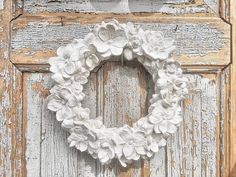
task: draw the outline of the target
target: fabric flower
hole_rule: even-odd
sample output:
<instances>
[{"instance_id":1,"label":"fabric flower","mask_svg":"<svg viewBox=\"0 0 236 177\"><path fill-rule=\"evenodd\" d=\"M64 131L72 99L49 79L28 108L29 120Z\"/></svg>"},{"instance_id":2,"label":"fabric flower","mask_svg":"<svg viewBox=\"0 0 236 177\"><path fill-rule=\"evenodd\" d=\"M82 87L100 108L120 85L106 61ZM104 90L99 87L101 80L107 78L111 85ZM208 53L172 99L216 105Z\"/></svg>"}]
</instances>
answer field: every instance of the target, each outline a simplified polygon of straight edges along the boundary
<instances>
[{"instance_id":1,"label":"fabric flower","mask_svg":"<svg viewBox=\"0 0 236 177\"><path fill-rule=\"evenodd\" d=\"M145 133L145 135L148 135L152 133L153 131L154 125L149 122L148 121L146 117L142 117L144 118L140 118L137 122L135 122L133 126L134 128L139 130Z\"/></svg>"},{"instance_id":2,"label":"fabric flower","mask_svg":"<svg viewBox=\"0 0 236 177\"><path fill-rule=\"evenodd\" d=\"M140 156L145 154L144 144L145 146L145 136L143 132L136 132L132 130L132 128L125 126L120 133L121 138L125 141L125 143L122 149L123 155L124 155L126 159L131 160L138 160Z\"/></svg>"},{"instance_id":3,"label":"fabric flower","mask_svg":"<svg viewBox=\"0 0 236 177\"><path fill-rule=\"evenodd\" d=\"M53 57L49 59L50 69L50 71L54 73L53 78L56 82L61 83L70 78L77 72L78 72L80 68L85 67L86 67L90 70L91 70L98 64L99 60L97 56L96 55L96 49L90 44L92 39L93 38L91 37L95 35L88 35L85 39L78 39L74 40L72 44L58 48L57 53L58 57Z\"/></svg>"},{"instance_id":4,"label":"fabric flower","mask_svg":"<svg viewBox=\"0 0 236 177\"><path fill-rule=\"evenodd\" d=\"M54 87L55 88L51 89L51 93L53 93L53 94L49 96L48 101L48 108L53 111L58 111L64 106L73 107L77 105L77 101L75 95L74 96L69 88ZM56 90L58 91L53 91ZM60 90L58 89L60 88Z\"/></svg>"},{"instance_id":5,"label":"fabric flower","mask_svg":"<svg viewBox=\"0 0 236 177\"><path fill-rule=\"evenodd\" d=\"M117 56L121 55L121 54L123 51L124 46L127 44L127 38L124 30L118 25L116 21L113 21L109 23L104 23L94 29L96 37L93 41L92 43L99 53L104 57L108 57L112 55Z\"/></svg>"},{"instance_id":6,"label":"fabric flower","mask_svg":"<svg viewBox=\"0 0 236 177\"><path fill-rule=\"evenodd\" d=\"M98 150L98 157L100 161L104 164L109 162L114 158L115 154L114 150L110 143L105 140L102 141L101 139L100 142L101 140L100 144L100 148Z\"/></svg>"},{"instance_id":7,"label":"fabric flower","mask_svg":"<svg viewBox=\"0 0 236 177\"><path fill-rule=\"evenodd\" d=\"M73 111L76 117L75 116L75 121L88 120L89 119L90 111L88 108L83 108L79 106L78 106L74 108L73 107Z\"/></svg>"},{"instance_id":8,"label":"fabric flower","mask_svg":"<svg viewBox=\"0 0 236 177\"><path fill-rule=\"evenodd\" d=\"M150 157L155 153L159 151L159 148L164 146L166 145L166 141L161 134L153 134L149 136L148 135L146 142L147 140L147 147L148 151L147 156Z\"/></svg>"},{"instance_id":9,"label":"fabric flower","mask_svg":"<svg viewBox=\"0 0 236 177\"><path fill-rule=\"evenodd\" d=\"M70 146L71 147L75 146L76 148L82 152L86 151L88 147L88 142L87 140L88 138L82 129L80 132L78 129L76 134L75 132L74 134L74 131L68 138L68 139ZM82 127L78 127L77 129L81 128Z\"/></svg>"},{"instance_id":10,"label":"fabric flower","mask_svg":"<svg viewBox=\"0 0 236 177\"><path fill-rule=\"evenodd\" d=\"M90 72L86 69L83 67L81 67L79 71L75 74L74 74L73 78L74 77L75 82L76 82L80 84L84 84L88 82L88 78L90 74Z\"/></svg>"},{"instance_id":11,"label":"fabric flower","mask_svg":"<svg viewBox=\"0 0 236 177\"><path fill-rule=\"evenodd\" d=\"M90 71L94 69L98 64L100 61L100 60L97 55L96 50L94 46L90 44L91 45L81 47L79 50L80 61L83 63L83 67L84 66Z\"/></svg>"},{"instance_id":12,"label":"fabric flower","mask_svg":"<svg viewBox=\"0 0 236 177\"><path fill-rule=\"evenodd\" d=\"M181 77L182 75L182 70L179 63L173 59L171 58L172 59L167 59L164 63L162 67L163 68L159 70L158 73L158 74L160 78L164 78L168 77L173 78Z\"/></svg>"},{"instance_id":13,"label":"fabric flower","mask_svg":"<svg viewBox=\"0 0 236 177\"><path fill-rule=\"evenodd\" d=\"M176 132L177 128L177 127L182 120L182 117L181 110L180 106L164 108L159 102L159 106L156 106L152 111L148 117L149 122L153 124L154 124L154 130L156 133L171 134Z\"/></svg>"},{"instance_id":14,"label":"fabric flower","mask_svg":"<svg viewBox=\"0 0 236 177\"><path fill-rule=\"evenodd\" d=\"M166 40L160 32L151 31L144 31L146 32L142 35L143 37L143 41L142 48L145 54L150 57L156 60L157 59L163 60L168 58L170 54L175 48L173 44L174 41L171 39L166 38Z\"/></svg>"}]
</instances>

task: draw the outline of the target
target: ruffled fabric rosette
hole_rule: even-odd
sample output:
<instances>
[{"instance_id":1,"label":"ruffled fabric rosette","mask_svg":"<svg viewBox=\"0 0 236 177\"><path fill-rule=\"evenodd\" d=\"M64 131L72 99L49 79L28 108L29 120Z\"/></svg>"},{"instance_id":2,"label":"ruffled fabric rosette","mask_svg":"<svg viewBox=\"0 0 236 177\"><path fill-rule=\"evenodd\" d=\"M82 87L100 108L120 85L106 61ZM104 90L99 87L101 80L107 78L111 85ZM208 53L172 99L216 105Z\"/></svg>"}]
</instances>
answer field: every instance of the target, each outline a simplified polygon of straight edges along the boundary
<instances>
[{"instance_id":1,"label":"ruffled fabric rosette","mask_svg":"<svg viewBox=\"0 0 236 177\"><path fill-rule=\"evenodd\" d=\"M57 50L57 56L49 59L51 73L53 73L52 78L55 82L54 86L50 91L51 95L48 98L48 107L51 111L56 112L56 119L61 122L61 126L70 133L68 140L70 147L74 147L82 152L87 151L94 159L99 159L102 164L106 164L110 163L112 159L117 159L124 168L127 164L140 159L146 159L152 157L154 153L158 152L161 147L166 145L166 138L171 134L175 133L182 120L182 110L180 104L188 92L187 86L188 80L183 76L180 64L170 57L175 48L172 39L165 38L161 32L153 31L145 31L139 27L131 23L121 24L115 20L109 22L96 25L84 39L76 39L71 44L61 47ZM151 104L145 117L140 118L132 127L128 126L108 128L104 126L102 117L90 118L90 110L82 105L82 101L85 96L83 89L88 80L90 73L101 61L108 60L113 56L122 56L127 60L138 60L147 70L151 74L155 87L155 92L150 100Z\"/></svg>"}]
</instances>

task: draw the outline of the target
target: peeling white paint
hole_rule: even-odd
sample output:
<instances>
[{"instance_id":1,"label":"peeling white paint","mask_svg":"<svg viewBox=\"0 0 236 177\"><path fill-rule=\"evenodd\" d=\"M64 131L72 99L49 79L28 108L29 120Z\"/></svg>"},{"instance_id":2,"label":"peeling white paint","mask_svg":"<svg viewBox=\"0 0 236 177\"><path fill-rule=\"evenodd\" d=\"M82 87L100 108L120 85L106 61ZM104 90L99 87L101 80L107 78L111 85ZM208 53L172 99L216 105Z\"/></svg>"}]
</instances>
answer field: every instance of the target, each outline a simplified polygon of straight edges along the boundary
<instances>
[{"instance_id":1,"label":"peeling white paint","mask_svg":"<svg viewBox=\"0 0 236 177\"><path fill-rule=\"evenodd\" d=\"M162 31L166 37L170 37L174 39L176 44L178 53L176 53L177 55L181 54L185 54L189 56L203 56L209 53L217 52L225 46L225 45L229 45L230 37L225 37L228 35L216 28L212 25L203 23L179 23L137 23L144 29L149 30L153 30ZM66 44L70 42L75 38L83 38L89 31L92 26L91 25L83 26L78 23L71 25L60 26L62 24L55 24L51 25L46 23L40 23L34 22L28 24L26 28L20 29L13 35L11 45L14 52L23 48L29 48L34 51L47 49L52 50L56 50L60 45Z\"/></svg>"},{"instance_id":2,"label":"peeling white paint","mask_svg":"<svg viewBox=\"0 0 236 177\"><path fill-rule=\"evenodd\" d=\"M98 13L101 12L126 13L135 12L161 12L171 14L199 13L203 11L208 12L208 7L203 5L201 6L196 6L190 10L189 8L180 8L178 11L178 7L174 7L173 4L180 4L187 3L191 4L192 0L147 0L143 1L137 0L106 0L102 1L96 0L78 0L56 1L51 1L43 0L39 1L35 0L24 0L24 10L30 13L45 12L45 11L50 12L94 12Z\"/></svg>"},{"instance_id":3,"label":"peeling white paint","mask_svg":"<svg viewBox=\"0 0 236 177\"><path fill-rule=\"evenodd\" d=\"M218 136L216 128L218 123L216 118L219 111L217 105L217 95L218 85L213 81L200 75L188 74L190 81L194 84L194 88L201 90L193 93L189 97L189 102L184 112L185 119L178 134L168 140L168 149L161 149L161 154L157 154L150 162L150 177L178 177L182 175L190 176L194 173L194 176L209 176L216 177L217 151L217 145L216 143ZM68 148L67 141L68 134L63 131L55 119L55 115L50 113L46 108L46 100L40 96L39 91L33 89L32 85L36 83L40 83L46 88L50 88L52 84L50 79L50 75L34 73L36 74L28 74L27 101L28 102L27 117L28 122L27 129L31 133L27 135L27 164L28 174L32 174L36 177L39 177L39 171L38 166L41 162L41 175L51 177L56 175L74 177L78 176L103 177L116 177L119 170L115 163L110 166L103 167L89 156L75 151L75 150ZM93 115L104 113L110 118L104 122L108 125L112 126L115 122L117 110L124 111L118 113L126 115L126 107L129 106L133 107L134 112L128 112L129 116L133 116L138 117L136 109L140 111L140 109L134 102L140 101L131 93L127 96L132 98L132 105L126 102L124 108L120 105L116 105L117 92L115 88L119 88L119 95L122 94L121 103L127 95L127 86L117 85L125 82L119 82L121 76L128 77L132 77L129 84L133 85L134 79L133 77L137 77L135 73L126 71L123 69L121 73L114 71L111 66L109 75L110 81L104 83L104 73L110 67L99 70L98 74L92 73L90 80L85 89L86 94L89 99L85 99L86 106L90 107ZM137 163L132 177L139 176L140 172L139 163ZM36 156L33 159L30 152L35 152ZM100 86L97 88L96 84L98 78ZM37 130L35 135L32 134L32 130ZM119 77L118 82L115 78ZM37 133L41 131L41 134Z\"/></svg>"},{"instance_id":4,"label":"peeling white paint","mask_svg":"<svg viewBox=\"0 0 236 177\"><path fill-rule=\"evenodd\" d=\"M0 10L3 10L4 6L4 2L3 1L5 0L0 0Z\"/></svg>"}]
</instances>

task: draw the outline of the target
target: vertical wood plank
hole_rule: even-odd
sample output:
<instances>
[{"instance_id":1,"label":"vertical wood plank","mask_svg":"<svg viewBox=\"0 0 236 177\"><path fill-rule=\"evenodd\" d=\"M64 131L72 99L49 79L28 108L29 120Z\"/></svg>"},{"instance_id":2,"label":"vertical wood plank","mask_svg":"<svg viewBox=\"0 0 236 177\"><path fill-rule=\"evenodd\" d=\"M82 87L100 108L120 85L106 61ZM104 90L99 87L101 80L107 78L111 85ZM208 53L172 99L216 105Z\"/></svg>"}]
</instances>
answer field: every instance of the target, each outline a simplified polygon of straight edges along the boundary
<instances>
[{"instance_id":1,"label":"vertical wood plank","mask_svg":"<svg viewBox=\"0 0 236 177\"><path fill-rule=\"evenodd\" d=\"M219 0L219 9L220 17L222 18L228 22L230 21L230 6L231 8L230 3L231 0Z\"/></svg>"},{"instance_id":2,"label":"vertical wood plank","mask_svg":"<svg viewBox=\"0 0 236 177\"><path fill-rule=\"evenodd\" d=\"M12 14L12 2L5 0L0 0L0 177L15 177L23 175L24 168L23 166L24 162L23 158L22 133L22 89L21 74L12 64L9 60L9 56L10 22Z\"/></svg>"},{"instance_id":3,"label":"vertical wood plank","mask_svg":"<svg viewBox=\"0 0 236 177\"><path fill-rule=\"evenodd\" d=\"M216 167L217 159L216 161L217 151L216 146L217 132L216 128L217 120L217 89L215 81L216 79L214 75L209 74L210 80L206 76L192 75L188 75L189 79L193 83L194 93L190 94L187 100L183 102L185 108L184 111L184 120L182 124L179 129L178 133L169 139L167 145L167 160L168 176L172 177L185 176L200 176L205 177L216 176Z\"/></svg>"},{"instance_id":4,"label":"vertical wood plank","mask_svg":"<svg viewBox=\"0 0 236 177\"><path fill-rule=\"evenodd\" d=\"M220 142L220 167L219 165L220 175L222 177L227 177L230 175L229 170L229 141L230 143L229 134L230 130L229 125L230 107L229 103L230 99L230 69L229 67L222 71L221 75L220 90L221 91L220 98L220 107L221 119L219 123L220 123L220 134L219 138Z\"/></svg>"},{"instance_id":5,"label":"vertical wood plank","mask_svg":"<svg viewBox=\"0 0 236 177\"><path fill-rule=\"evenodd\" d=\"M154 155L154 156L150 161L150 177L166 177L167 175L167 168L166 161L167 163L166 154L166 148L164 147L165 148L161 148L158 153Z\"/></svg>"},{"instance_id":6,"label":"vertical wood plank","mask_svg":"<svg viewBox=\"0 0 236 177\"><path fill-rule=\"evenodd\" d=\"M69 148L67 141L68 133L60 127L60 125L55 119L55 114L51 113L46 107L46 98L49 93L49 89L52 85L52 81L49 74L25 74L27 85L26 89L27 93L26 97L27 99L27 128L26 132L27 138L27 147L26 151L27 167L27 176L29 177L46 176L44 177L64 176L68 176L72 177L83 176L96 177L96 172L95 170L96 166L96 160L92 159L89 155L80 152L73 148ZM85 93L90 96L91 99L86 99L85 104L92 110L94 103L96 106L96 102L91 102L88 100L96 100L93 96L92 92L96 92L95 88L94 83L90 83L95 80L90 78L90 81L85 88Z\"/></svg>"},{"instance_id":7,"label":"vertical wood plank","mask_svg":"<svg viewBox=\"0 0 236 177\"><path fill-rule=\"evenodd\" d=\"M25 153L26 164L27 176L30 177L40 177L40 161L41 149L40 145L41 139L41 99L39 93L34 91L32 83L41 81L41 78L39 74L39 76L32 79L28 74L24 74L23 76L24 92L24 118L25 120L23 121L27 123L25 130L25 141L26 146Z\"/></svg>"},{"instance_id":8,"label":"vertical wood plank","mask_svg":"<svg viewBox=\"0 0 236 177\"><path fill-rule=\"evenodd\" d=\"M235 117L236 113L236 71L236 27L236 10L235 12L236 6L236 2L235 0L231 0L230 3L230 21L232 25L232 42L233 40L232 47L232 56L231 75L231 84L230 103L230 142L229 140L230 146L230 177L236 177L236 141L235 137L236 133L236 121Z\"/></svg>"},{"instance_id":9,"label":"vertical wood plank","mask_svg":"<svg viewBox=\"0 0 236 177\"><path fill-rule=\"evenodd\" d=\"M140 65L131 67L123 66L118 62L109 62L104 65L98 72L98 92L99 114L104 117L104 124L109 127L113 127L115 126L120 127L125 123L132 126L132 123L139 119L140 117L145 115L147 111L148 90L150 90L153 88L148 88L149 84L148 81L150 78L146 70L142 67ZM148 165L147 161L146 163L139 161L131 165L127 168L122 168L117 162L113 162L110 166L100 167L102 171L100 174L111 177L111 176L130 177L149 176L149 168L147 171Z\"/></svg>"},{"instance_id":10,"label":"vertical wood plank","mask_svg":"<svg viewBox=\"0 0 236 177\"><path fill-rule=\"evenodd\" d=\"M182 14L206 12L210 12L208 8L203 4L204 0L195 0L196 1L190 0L147 0L143 1L135 0L109 0L103 1L93 0L89 0L83 1L85 0L76 1L72 0L62 1L49 1L43 0L39 1L35 0L24 0L24 8L25 12L33 14L43 12L62 12L66 10L68 12L94 12L98 13L104 12L123 13L146 12L155 12L171 14ZM210 4L213 9L216 1L217 0L205 0L206 1Z\"/></svg>"},{"instance_id":11,"label":"vertical wood plank","mask_svg":"<svg viewBox=\"0 0 236 177\"><path fill-rule=\"evenodd\" d=\"M216 87L216 82L217 82L216 78L209 76L207 76L211 78L205 78L203 81L203 85L205 85L201 88L205 91L203 92L202 93L202 112L201 110L202 118L202 123L201 127L202 135L201 139L202 138L201 142L202 146L202 176L210 177L218 175L217 174L217 151L218 147L217 140L218 138L217 133L218 123L217 123L219 115L218 116L217 105L218 91Z\"/></svg>"}]
</instances>

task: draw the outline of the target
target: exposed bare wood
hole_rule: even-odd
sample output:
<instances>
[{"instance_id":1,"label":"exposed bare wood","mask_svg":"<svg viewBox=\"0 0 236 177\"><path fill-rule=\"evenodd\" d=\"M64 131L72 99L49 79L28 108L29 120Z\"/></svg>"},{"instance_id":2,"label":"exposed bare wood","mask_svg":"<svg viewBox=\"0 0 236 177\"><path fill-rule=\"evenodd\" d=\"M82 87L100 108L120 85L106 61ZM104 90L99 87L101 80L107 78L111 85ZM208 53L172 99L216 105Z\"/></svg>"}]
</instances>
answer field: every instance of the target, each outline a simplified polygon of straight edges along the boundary
<instances>
[{"instance_id":1,"label":"exposed bare wood","mask_svg":"<svg viewBox=\"0 0 236 177\"><path fill-rule=\"evenodd\" d=\"M217 170L216 166L217 158L217 145L216 141L217 133L217 108L217 98L216 75L189 75L189 77L193 82L193 93L189 97L184 103L185 108L184 121L179 130L179 133L169 140L167 148L168 167L168 175L173 177L184 176L217 176Z\"/></svg>"},{"instance_id":2,"label":"exposed bare wood","mask_svg":"<svg viewBox=\"0 0 236 177\"><path fill-rule=\"evenodd\" d=\"M217 130L219 121L218 118L219 107L217 106L218 98L217 94L218 86L216 74L209 74L195 75L191 72L188 76L193 84L194 91L184 103L186 107L185 112L185 120L178 134L169 140L168 153L167 159L165 160L166 156L158 156L150 162L151 169L147 171L148 166L142 170L138 169L132 170L132 168L126 169L119 169L118 165L114 165L103 167L98 164L94 165L95 161L83 160L84 158L88 159L88 156L75 155L73 151L69 150L66 140L66 134L59 127L55 120L55 115L49 114L45 106L45 99L48 93L48 89L52 84L48 74L28 74L27 98L28 104L31 108L28 113L28 117L32 122L28 121L28 132L35 126L40 126L33 121L35 116L41 116L41 121L46 123L41 127L47 126L47 130L42 131L40 140L42 148L41 157L45 154L45 158L41 159L41 163L45 163L42 172L45 175L51 176L57 172L59 174L71 174L72 177L78 174L87 174L101 176L116 176L120 173L120 176L149 176L149 174L154 177L158 176L163 177L167 175L171 177L178 176L194 176L217 176L217 160L218 148L217 139L219 135ZM139 107L134 105L136 99L140 99L136 94L130 91L129 85L131 84L133 89L135 88L133 84L137 78L133 76L133 72L140 77L147 77L143 74L137 74L143 69L131 70L125 66L117 67L117 65L112 65L108 63L100 70L90 78L90 82L86 88L86 94L92 99L87 99L87 106L95 108L97 101L98 107L97 113L92 113L93 115L106 113L107 120L105 122L107 125L114 126L113 124L123 125L117 120L131 122L133 117L140 117L136 115L139 111L129 112L125 111L127 106L140 110L144 115L145 110L145 106ZM81 170L80 172L76 171L76 166L70 171L64 167L58 172L60 164L57 160L63 160L68 161L72 161L71 163L80 167L77 170ZM139 91L144 91L144 97L148 90L144 83L145 79L138 80L144 88ZM122 79L128 79L125 87L119 84ZM28 148L38 143L28 141ZM52 165L52 160L48 161L50 154L50 159L54 159L56 164ZM54 146L50 142L52 137L54 140ZM99 85L98 91L94 84L96 83ZM127 77L127 71L133 77ZM124 117L118 115L123 112ZM73 162L78 157L80 160ZM31 105L34 101L35 106ZM169 168L168 172L164 170ZM40 141L35 139L32 141ZM71 153L71 156L66 156ZM161 153L165 153L165 150Z\"/></svg>"},{"instance_id":3,"label":"exposed bare wood","mask_svg":"<svg viewBox=\"0 0 236 177\"><path fill-rule=\"evenodd\" d=\"M80 1L68 0L66 4L65 1L48 1L24 0L24 10L22 0L0 0L0 120L0 176L7 177L71 176L108 177L177 177L181 176L206 177L236 177L236 122L234 118L236 107L236 66L234 61L236 57L236 48L235 44L236 38L236 0L183 0L160 2L149 0L142 2L137 0L129 1L107 1L100 2L96 0ZM162 30L166 36L175 37L179 52L174 55L180 61L189 78L193 82L194 90L185 102L185 121L181 126L178 134L169 140L167 149L163 149L151 161L139 162L126 169L122 169L115 163L111 166L101 166L97 161L86 155L68 147L66 139L68 135L61 129L59 124L54 120L55 116L46 109L46 99L49 89L52 85L48 71L48 58L55 55L55 51L58 46L68 43L75 37L83 37L94 24L111 18L115 18L122 22L132 21L147 29ZM140 101L148 97L147 92L149 87L147 84L148 78L143 69L138 69L121 66L117 63L110 64L106 63L96 73L92 73L90 80L85 89L87 98L84 104L91 108L91 113L94 117L100 114L105 114L107 118L105 122L111 126L120 125L124 122L130 123L136 118L146 113L146 103ZM128 82L126 86L118 85L122 79ZM126 107L135 107L132 111L128 112ZM9 62L9 57L16 68ZM134 90L131 94L126 90ZM23 72L32 72L22 74L18 69ZM135 86L138 82L142 87ZM232 55L230 50L232 41ZM223 20L217 17L218 13ZM11 31L12 38L8 33ZM223 69L222 74L218 72ZM227 23L232 23L232 27Z\"/></svg>"},{"instance_id":4,"label":"exposed bare wood","mask_svg":"<svg viewBox=\"0 0 236 177\"><path fill-rule=\"evenodd\" d=\"M146 70L140 65L136 66L132 64L131 69L126 66L122 66L120 62L112 63L108 62L98 72L98 76L97 80L98 84L98 96L99 108L98 115L102 115L104 118L104 124L109 127L117 126L118 127L122 126L125 123L131 125L141 117L147 113L148 95L148 91L150 91L154 88L148 85L149 80L151 81L150 77ZM103 169L106 176L132 177L139 176L144 177L148 176L149 170L146 170L147 166L147 163L143 163L139 161L139 162L132 164L128 169L122 168L116 161L111 165L112 169L106 168Z\"/></svg>"},{"instance_id":5,"label":"exposed bare wood","mask_svg":"<svg viewBox=\"0 0 236 177\"><path fill-rule=\"evenodd\" d=\"M236 71L236 42L235 44L236 38L236 10L235 12L236 6L236 2L235 0L231 0L233 1L230 1L230 21L232 25L232 39L233 43L232 50L232 57L233 61L231 67L231 84L230 103L230 142L229 140L230 146L230 177L235 177L236 175L236 140L235 136L236 132L236 121L235 117L236 113Z\"/></svg>"},{"instance_id":6,"label":"exposed bare wood","mask_svg":"<svg viewBox=\"0 0 236 177\"><path fill-rule=\"evenodd\" d=\"M230 20L230 1L232 0L219 0L219 9L220 17L227 21L228 23Z\"/></svg>"},{"instance_id":7,"label":"exposed bare wood","mask_svg":"<svg viewBox=\"0 0 236 177\"><path fill-rule=\"evenodd\" d=\"M96 1L98 0L78 1L71 0L65 1L48 1L44 0L40 1L32 0L24 0L24 11L27 13L50 12L65 12L63 11L72 12L91 12L102 13L106 12L121 13L145 12L157 12L161 13L178 15L179 14L207 13L211 13L211 8L204 4L203 0L198 0L194 2L191 0L167 0L161 1L147 0L143 1L133 0L124 0L122 1L118 0ZM214 7L215 1L211 1L210 5Z\"/></svg>"},{"instance_id":8,"label":"exposed bare wood","mask_svg":"<svg viewBox=\"0 0 236 177\"><path fill-rule=\"evenodd\" d=\"M62 17L58 16L38 16L36 17L22 16L13 22L13 28L11 46L11 61L15 64L47 64L48 58L55 55L55 50L61 45L69 43L73 38L82 38L87 34L94 23L105 19L116 18L122 22L134 21L145 29L159 30L163 32L165 36L171 37L176 39L177 52L175 54L175 58L184 65L222 65L224 66L230 63L230 25L218 18L197 18L161 17L159 18L147 16L137 16L106 14L74 14L72 15L67 15Z\"/></svg>"},{"instance_id":9,"label":"exposed bare wood","mask_svg":"<svg viewBox=\"0 0 236 177\"><path fill-rule=\"evenodd\" d=\"M22 116L22 111L21 107L22 103L21 80L21 73L10 63L9 58L9 41L10 37L9 33L10 29L11 10L11 2L4 0L0 0L0 176L5 177L12 177L21 176L23 172L22 157L22 126L21 118Z\"/></svg>"},{"instance_id":10,"label":"exposed bare wood","mask_svg":"<svg viewBox=\"0 0 236 177\"><path fill-rule=\"evenodd\" d=\"M12 11L11 18L12 20L18 17L23 14L23 0L12 0Z\"/></svg>"},{"instance_id":11,"label":"exposed bare wood","mask_svg":"<svg viewBox=\"0 0 236 177\"><path fill-rule=\"evenodd\" d=\"M204 0L204 3L207 4L208 7L214 12L218 15L219 11L218 12L218 7L219 3L218 0Z\"/></svg>"},{"instance_id":12,"label":"exposed bare wood","mask_svg":"<svg viewBox=\"0 0 236 177\"><path fill-rule=\"evenodd\" d=\"M229 67L222 71L221 76L221 81L219 89L221 93L220 96L220 101L221 99L220 105L220 109L221 119L219 123L220 127L220 134L219 138L220 142L220 168L219 166L220 173L222 177L228 177L229 175L229 133L230 119L229 121L230 115L230 103L229 105L230 97L230 69Z\"/></svg>"}]
</instances>

